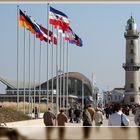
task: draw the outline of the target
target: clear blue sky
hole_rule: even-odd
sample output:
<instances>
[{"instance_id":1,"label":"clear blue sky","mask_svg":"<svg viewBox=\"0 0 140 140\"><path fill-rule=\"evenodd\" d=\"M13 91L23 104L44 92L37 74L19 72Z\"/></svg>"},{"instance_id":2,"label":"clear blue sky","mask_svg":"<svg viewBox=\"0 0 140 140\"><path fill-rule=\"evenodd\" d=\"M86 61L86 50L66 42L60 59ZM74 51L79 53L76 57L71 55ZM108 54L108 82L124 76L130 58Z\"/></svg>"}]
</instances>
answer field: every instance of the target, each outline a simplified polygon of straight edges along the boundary
<instances>
[{"instance_id":1,"label":"clear blue sky","mask_svg":"<svg viewBox=\"0 0 140 140\"><path fill-rule=\"evenodd\" d=\"M102 4L86 3L82 4L77 3L75 4L71 3L67 4L59 3L61 4L56 4L52 3L54 4L49 4L53 7L64 12L69 18L71 22L70 24L72 28L82 39L84 44L82 48L80 48L74 45L69 45L69 71L79 72L85 74L90 80L93 71L97 86L102 90L111 89L118 87L123 87L125 82L125 74L121 64L125 62L125 44L124 33L127 20L131 17L131 11L140 31L140 4ZM17 50L16 43L17 10L17 4L0 4L0 17L1 21L0 48L0 75L16 80L16 48ZM19 4L20 8L24 11L24 9L29 16L30 14L35 21L46 27L47 13L47 4ZM46 75L46 50L45 43L43 43L42 54L41 81L45 81ZM20 52L20 80L24 79L23 78L23 51L23 46L21 45ZM21 44L22 44L23 40L23 28L20 28L20 34ZM39 41L36 41L36 51L39 52L39 45ZM27 45L27 52L26 56L28 61L28 47ZM36 74L36 81L38 78L38 74ZM37 61L39 53L38 53L36 57ZM31 71L33 72L32 64L31 66ZM33 54L33 45L31 51ZM28 62L26 67L28 70ZM30 79L33 79L32 75ZM51 46L49 50L51 51ZM28 78L25 79L28 81ZM33 38L30 39L33 40ZM51 57L51 55L48 56Z\"/></svg>"}]
</instances>

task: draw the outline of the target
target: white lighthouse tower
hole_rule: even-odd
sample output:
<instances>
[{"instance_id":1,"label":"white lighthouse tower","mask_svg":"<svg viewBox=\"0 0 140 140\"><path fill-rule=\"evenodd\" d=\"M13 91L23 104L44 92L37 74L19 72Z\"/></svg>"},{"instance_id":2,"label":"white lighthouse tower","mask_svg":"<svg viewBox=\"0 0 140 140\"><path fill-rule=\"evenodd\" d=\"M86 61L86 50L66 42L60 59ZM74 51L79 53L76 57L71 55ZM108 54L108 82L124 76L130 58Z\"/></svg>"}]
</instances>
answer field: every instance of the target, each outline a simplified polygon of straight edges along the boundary
<instances>
[{"instance_id":1,"label":"white lighthouse tower","mask_svg":"<svg viewBox=\"0 0 140 140\"><path fill-rule=\"evenodd\" d=\"M138 73L140 66L140 64L138 62L138 43L139 33L137 29L137 25L133 17L131 15L131 18L127 20L126 33L125 31L124 36L126 40L126 59L124 65L123 63L123 67L125 71L125 90L124 103L127 104L139 104L139 77Z\"/></svg>"}]
</instances>

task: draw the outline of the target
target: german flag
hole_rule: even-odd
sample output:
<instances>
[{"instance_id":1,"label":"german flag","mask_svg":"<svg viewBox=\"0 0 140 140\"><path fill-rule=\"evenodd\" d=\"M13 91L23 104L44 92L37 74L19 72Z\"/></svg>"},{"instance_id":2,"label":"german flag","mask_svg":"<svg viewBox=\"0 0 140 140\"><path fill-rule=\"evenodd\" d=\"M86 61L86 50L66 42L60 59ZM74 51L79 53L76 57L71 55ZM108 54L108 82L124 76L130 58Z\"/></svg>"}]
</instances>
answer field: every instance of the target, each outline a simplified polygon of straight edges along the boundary
<instances>
[{"instance_id":1,"label":"german flag","mask_svg":"<svg viewBox=\"0 0 140 140\"><path fill-rule=\"evenodd\" d=\"M35 28L34 23L33 23L28 15L26 15L27 26L29 31L31 31L34 35L35 33Z\"/></svg>"},{"instance_id":2,"label":"german flag","mask_svg":"<svg viewBox=\"0 0 140 140\"><path fill-rule=\"evenodd\" d=\"M19 26L23 27L28 28L27 23L26 16L19 8Z\"/></svg>"},{"instance_id":3,"label":"german flag","mask_svg":"<svg viewBox=\"0 0 140 140\"><path fill-rule=\"evenodd\" d=\"M34 34L35 34L35 30L34 27L35 29L34 25L31 20L29 16L24 14L19 8L19 26L24 27L30 31Z\"/></svg>"}]
</instances>

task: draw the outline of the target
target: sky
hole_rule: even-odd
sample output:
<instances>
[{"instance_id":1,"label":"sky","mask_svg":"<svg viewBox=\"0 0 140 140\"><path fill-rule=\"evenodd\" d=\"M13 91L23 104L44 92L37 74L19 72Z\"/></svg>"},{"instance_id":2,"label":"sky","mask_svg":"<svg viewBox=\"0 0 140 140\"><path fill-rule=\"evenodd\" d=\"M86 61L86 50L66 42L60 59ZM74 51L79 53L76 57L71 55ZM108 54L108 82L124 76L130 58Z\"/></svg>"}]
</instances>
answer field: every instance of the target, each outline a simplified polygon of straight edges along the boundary
<instances>
[{"instance_id":1,"label":"sky","mask_svg":"<svg viewBox=\"0 0 140 140\"><path fill-rule=\"evenodd\" d=\"M122 63L125 63L125 40L124 36L125 28L127 21L130 17L131 13L136 21L139 32L140 30L140 4L130 3L132 4L126 3L67 3L51 3L50 5L54 8L59 10L65 13L69 17L70 21L70 25L74 32L82 39L83 43L83 47L79 47L73 44L69 44L69 72L79 72L85 75L91 80L92 78L92 72L96 82L96 86L101 90L111 90L117 87L124 87L125 81L125 72L122 67ZM8 78L16 80L17 74L17 4L24 11L29 15L38 23L42 24L43 26L47 27L47 4L37 4L33 3L27 4L28 3L23 4L19 3L9 4L0 3L0 20L1 18L0 29L1 32L0 37L0 75ZM23 28L19 27L20 36L19 55L19 78L22 82L23 80ZM43 41L41 51L42 51L41 60L41 82L44 82L46 79L46 45ZM28 60L29 56L28 35L28 31L26 31L26 81L28 81L28 74L29 64ZM36 39L36 82L38 82L39 50L39 39ZM31 82L33 79L33 37L31 34ZM51 45L49 48L49 78L51 78ZM3 90L4 85L0 82L0 91Z\"/></svg>"}]
</instances>

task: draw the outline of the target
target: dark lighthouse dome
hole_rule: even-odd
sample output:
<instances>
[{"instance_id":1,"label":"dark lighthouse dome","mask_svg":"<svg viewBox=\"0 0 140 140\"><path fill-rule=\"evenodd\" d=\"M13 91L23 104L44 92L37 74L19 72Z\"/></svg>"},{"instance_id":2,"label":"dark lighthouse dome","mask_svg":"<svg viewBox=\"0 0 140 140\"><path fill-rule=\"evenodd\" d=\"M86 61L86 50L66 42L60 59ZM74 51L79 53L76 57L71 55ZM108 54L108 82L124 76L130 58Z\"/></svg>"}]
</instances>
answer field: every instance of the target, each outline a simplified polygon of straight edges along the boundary
<instances>
[{"instance_id":1,"label":"dark lighthouse dome","mask_svg":"<svg viewBox=\"0 0 140 140\"><path fill-rule=\"evenodd\" d=\"M130 19L128 19L127 24L132 24L136 23L133 17L132 18L132 15Z\"/></svg>"},{"instance_id":2,"label":"dark lighthouse dome","mask_svg":"<svg viewBox=\"0 0 140 140\"><path fill-rule=\"evenodd\" d=\"M133 30L136 31L137 30L137 26L134 18L131 16L130 19L127 20L126 32L127 31Z\"/></svg>"}]
</instances>

